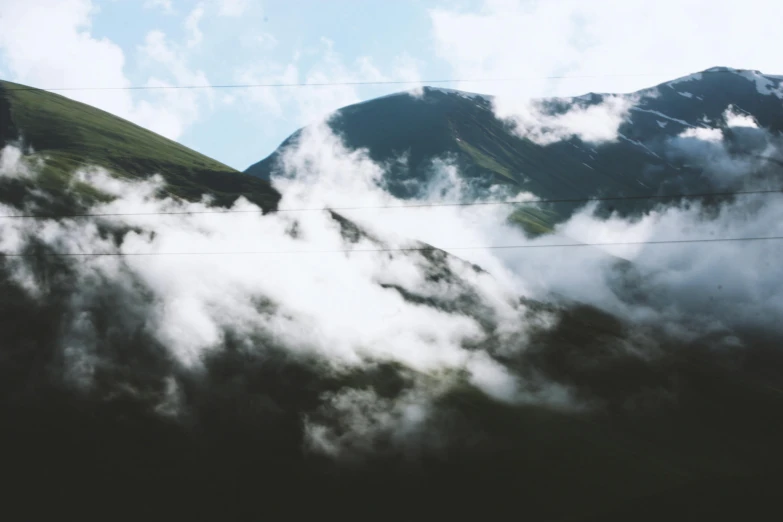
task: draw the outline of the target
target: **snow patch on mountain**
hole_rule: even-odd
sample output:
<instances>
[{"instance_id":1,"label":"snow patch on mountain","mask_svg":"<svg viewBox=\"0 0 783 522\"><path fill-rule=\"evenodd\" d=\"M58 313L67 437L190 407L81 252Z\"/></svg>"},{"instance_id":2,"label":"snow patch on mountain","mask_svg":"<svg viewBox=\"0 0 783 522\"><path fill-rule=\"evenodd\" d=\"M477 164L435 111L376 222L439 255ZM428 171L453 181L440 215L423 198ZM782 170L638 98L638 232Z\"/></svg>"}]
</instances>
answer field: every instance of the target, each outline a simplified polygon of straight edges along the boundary
<instances>
[{"instance_id":1,"label":"snow patch on mountain","mask_svg":"<svg viewBox=\"0 0 783 522\"><path fill-rule=\"evenodd\" d=\"M689 75L667 82L668 86L672 87L673 85L685 82L696 81L703 79L703 73L697 73ZM712 72L710 69L704 72Z\"/></svg>"},{"instance_id":2,"label":"snow patch on mountain","mask_svg":"<svg viewBox=\"0 0 783 522\"><path fill-rule=\"evenodd\" d=\"M759 94L766 95L773 95L783 100L783 84L777 79L763 75L757 71L739 71L738 74L743 77L754 83Z\"/></svg>"},{"instance_id":3,"label":"snow patch on mountain","mask_svg":"<svg viewBox=\"0 0 783 522\"><path fill-rule=\"evenodd\" d=\"M723 134L721 130L717 128L692 128L686 130L677 137L680 138L690 138L699 140L705 142L718 143L723 140Z\"/></svg>"},{"instance_id":4,"label":"snow patch on mountain","mask_svg":"<svg viewBox=\"0 0 783 522\"><path fill-rule=\"evenodd\" d=\"M658 154L653 151L643 143L637 140L634 140L622 134L619 134L619 138L629 142L638 146L646 150L647 152L656 157L662 159Z\"/></svg>"},{"instance_id":5,"label":"snow patch on mountain","mask_svg":"<svg viewBox=\"0 0 783 522\"><path fill-rule=\"evenodd\" d=\"M693 125L685 121L680 119L674 118L658 111L647 109L643 109L638 107L634 107L630 109L633 111L649 113L653 114L660 117L677 123L687 127L694 127Z\"/></svg>"}]
</instances>

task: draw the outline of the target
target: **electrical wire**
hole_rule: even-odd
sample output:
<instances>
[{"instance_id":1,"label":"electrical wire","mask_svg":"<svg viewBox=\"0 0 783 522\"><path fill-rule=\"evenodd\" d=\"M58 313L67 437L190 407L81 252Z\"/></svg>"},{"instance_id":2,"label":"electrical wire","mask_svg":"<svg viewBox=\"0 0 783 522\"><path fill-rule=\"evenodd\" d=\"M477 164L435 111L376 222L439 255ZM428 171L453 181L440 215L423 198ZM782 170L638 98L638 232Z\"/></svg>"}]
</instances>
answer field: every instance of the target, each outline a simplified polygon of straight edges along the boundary
<instances>
[{"instance_id":1,"label":"electrical wire","mask_svg":"<svg viewBox=\"0 0 783 522\"><path fill-rule=\"evenodd\" d=\"M504 78L445 79L409 80L388 80L341 82L319 82L309 83L305 82L275 83L227 84L185 85L150 85L75 87L65 87L39 88L27 86L13 87L5 87L6 91L23 91L38 90L52 92L79 91L109 91L116 90L120 91L139 90L236 89L259 88L289 88L312 87L347 86L394 85L416 85L427 84L514 82L542 79L579 79L625 77L671 77L681 73L670 74L664 73L632 73L626 74L569 75L532 76ZM697 74L707 74L725 72L721 70L706 70Z\"/></svg>"},{"instance_id":2,"label":"electrical wire","mask_svg":"<svg viewBox=\"0 0 783 522\"><path fill-rule=\"evenodd\" d=\"M766 190L704 193L663 195L650 195L628 196L581 198L570 198L515 200L433 203L419 203L371 206L321 207L279 209L270 212L272 213L365 210L378 209L408 209L442 207L459 207L482 206L537 204L556 203L582 203L633 200L668 199L726 197L769 194L783 194L783 189ZM0 219L55 219L101 217L177 215L222 214L235 214L262 213L261 208L249 210L238 210L234 209L214 210L122 213L94 213L39 215L29 214L7 215L0 215Z\"/></svg>"},{"instance_id":3,"label":"electrical wire","mask_svg":"<svg viewBox=\"0 0 783 522\"><path fill-rule=\"evenodd\" d=\"M760 237L712 238L672 240L663 240L628 242L572 243L548 244L505 245L441 247L380 248L366 249L305 250L273 251L253 251L179 252L101 252L49 253L34 254L28 253L0 253L0 257L16 258L37 257L139 257L178 256L227 255L317 254L336 253L374 253L397 252L455 251L474 250L499 250L545 248L591 247L685 244L762 241L783 240L783 236Z\"/></svg>"}]
</instances>

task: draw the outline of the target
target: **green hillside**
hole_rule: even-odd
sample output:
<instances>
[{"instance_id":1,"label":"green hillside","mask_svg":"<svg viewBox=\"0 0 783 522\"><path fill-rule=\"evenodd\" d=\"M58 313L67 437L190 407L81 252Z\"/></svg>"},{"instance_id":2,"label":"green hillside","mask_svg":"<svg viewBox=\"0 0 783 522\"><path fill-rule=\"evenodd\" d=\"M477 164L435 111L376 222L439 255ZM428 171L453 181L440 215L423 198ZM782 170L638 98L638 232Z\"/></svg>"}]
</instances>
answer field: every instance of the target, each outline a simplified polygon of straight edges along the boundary
<instances>
[{"instance_id":1,"label":"green hillside","mask_svg":"<svg viewBox=\"0 0 783 522\"><path fill-rule=\"evenodd\" d=\"M275 207L280 195L266 181L248 176L186 147L106 112L52 93L9 82L0 82L0 139L5 143L21 141L23 146L33 148L34 156L46 158L45 167L36 185L58 193L64 191L74 170L83 166L101 166L119 176L135 178L143 178L156 174L162 175L167 183L167 191L172 195L190 200L199 200L202 194L212 194L217 205L228 205L241 195L269 210ZM5 197L22 192L18 186L15 190L8 188L3 191Z\"/></svg>"}]
</instances>

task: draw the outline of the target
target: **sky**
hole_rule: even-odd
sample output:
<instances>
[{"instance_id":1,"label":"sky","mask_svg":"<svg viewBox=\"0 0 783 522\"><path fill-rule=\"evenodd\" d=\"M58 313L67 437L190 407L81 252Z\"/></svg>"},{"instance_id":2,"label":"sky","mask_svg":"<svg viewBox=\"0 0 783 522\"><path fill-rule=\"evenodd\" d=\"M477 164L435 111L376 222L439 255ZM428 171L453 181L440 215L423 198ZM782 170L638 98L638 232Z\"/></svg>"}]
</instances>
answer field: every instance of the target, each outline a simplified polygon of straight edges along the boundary
<instances>
[{"instance_id":1,"label":"sky","mask_svg":"<svg viewBox=\"0 0 783 522\"><path fill-rule=\"evenodd\" d=\"M783 39L777 24L783 17L783 4L775 0L718 1L714 0L595 0L588 2L573 0L288 0L0 0L0 78L42 88L59 88L391 81L413 82L408 85L357 86L353 85L263 88L163 90L70 90L62 94L118 115L182 143L242 171L269 154L293 131L349 104L417 86L417 82L436 79L470 79L475 81L437 85L522 99L593 92L628 92L719 65L783 75L783 59L779 54Z\"/></svg>"}]
</instances>

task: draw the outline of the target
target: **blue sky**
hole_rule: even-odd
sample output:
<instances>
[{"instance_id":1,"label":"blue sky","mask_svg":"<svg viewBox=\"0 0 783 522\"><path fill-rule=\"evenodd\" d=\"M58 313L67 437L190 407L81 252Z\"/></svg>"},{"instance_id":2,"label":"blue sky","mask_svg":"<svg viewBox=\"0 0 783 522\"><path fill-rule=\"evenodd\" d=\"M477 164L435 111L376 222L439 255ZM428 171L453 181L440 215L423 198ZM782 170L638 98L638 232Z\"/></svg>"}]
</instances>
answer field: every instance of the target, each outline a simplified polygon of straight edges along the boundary
<instances>
[{"instance_id":1,"label":"blue sky","mask_svg":"<svg viewBox=\"0 0 783 522\"><path fill-rule=\"evenodd\" d=\"M0 0L0 75L5 79L45 88L54 87L315 82L521 77L526 81L455 84L450 87L520 99L550 95L579 94L590 91L626 92L717 65L757 69L771 73L783 73L783 62L777 51L783 43L775 21L783 18L783 7L773 0L748 0L742 3L695 0L664 0L655 4L639 0L541 0L487 0L465 1L381 0ZM125 117L241 170L266 156L295 129L344 105L407 88L396 85L365 87L346 86L298 88L178 91L68 91L67 95ZM580 76L556 81L542 78L553 75Z\"/></svg>"}]
</instances>

